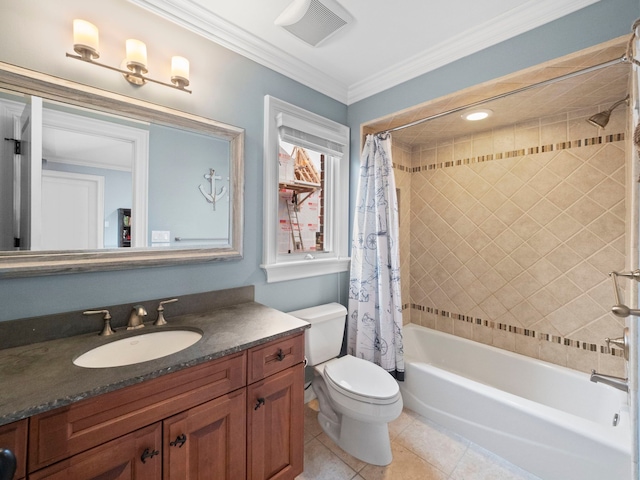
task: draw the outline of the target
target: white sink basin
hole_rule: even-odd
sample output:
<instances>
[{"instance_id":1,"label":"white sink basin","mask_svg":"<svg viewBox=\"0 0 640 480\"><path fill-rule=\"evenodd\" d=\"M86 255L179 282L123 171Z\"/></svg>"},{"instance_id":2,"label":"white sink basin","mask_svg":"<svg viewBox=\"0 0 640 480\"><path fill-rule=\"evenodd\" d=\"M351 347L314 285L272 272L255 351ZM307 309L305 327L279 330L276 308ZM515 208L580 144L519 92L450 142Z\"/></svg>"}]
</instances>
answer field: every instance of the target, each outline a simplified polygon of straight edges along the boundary
<instances>
[{"instance_id":1,"label":"white sink basin","mask_svg":"<svg viewBox=\"0 0 640 480\"><path fill-rule=\"evenodd\" d=\"M202 336L201 332L189 330L164 330L141 334L121 339L92 349L79 356L72 362L78 366L88 368L107 368L135 364L159 358L184 350L197 342Z\"/></svg>"}]
</instances>

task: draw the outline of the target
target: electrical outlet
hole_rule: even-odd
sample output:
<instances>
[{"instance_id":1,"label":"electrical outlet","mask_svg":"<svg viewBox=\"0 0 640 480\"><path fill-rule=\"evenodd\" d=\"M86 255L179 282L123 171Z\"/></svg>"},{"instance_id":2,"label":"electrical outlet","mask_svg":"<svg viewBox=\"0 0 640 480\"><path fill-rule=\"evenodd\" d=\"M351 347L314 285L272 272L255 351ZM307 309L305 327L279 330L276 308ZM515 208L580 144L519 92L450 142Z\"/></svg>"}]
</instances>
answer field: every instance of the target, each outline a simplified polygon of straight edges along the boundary
<instances>
[{"instance_id":1,"label":"electrical outlet","mask_svg":"<svg viewBox=\"0 0 640 480\"><path fill-rule=\"evenodd\" d=\"M162 242L165 243L170 242L170 231L152 231L151 238L152 243Z\"/></svg>"}]
</instances>

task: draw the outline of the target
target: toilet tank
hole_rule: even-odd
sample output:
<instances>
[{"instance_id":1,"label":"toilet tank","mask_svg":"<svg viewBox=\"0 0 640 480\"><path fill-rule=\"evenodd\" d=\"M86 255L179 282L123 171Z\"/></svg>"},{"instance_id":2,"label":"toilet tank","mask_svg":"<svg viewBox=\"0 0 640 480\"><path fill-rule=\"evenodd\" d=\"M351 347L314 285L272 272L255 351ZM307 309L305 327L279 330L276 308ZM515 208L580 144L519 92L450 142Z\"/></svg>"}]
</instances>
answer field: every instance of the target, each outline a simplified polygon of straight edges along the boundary
<instances>
[{"instance_id":1,"label":"toilet tank","mask_svg":"<svg viewBox=\"0 0 640 480\"><path fill-rule=\"evenodd\" d=\"M338 303L331 303L290 312L289 314L306 321L312 325L305 332L305 354L309 365L317 365L330 359L337 357L340 353L343 340L347 309L342 305Z\"/></svg>"}]
</instances>

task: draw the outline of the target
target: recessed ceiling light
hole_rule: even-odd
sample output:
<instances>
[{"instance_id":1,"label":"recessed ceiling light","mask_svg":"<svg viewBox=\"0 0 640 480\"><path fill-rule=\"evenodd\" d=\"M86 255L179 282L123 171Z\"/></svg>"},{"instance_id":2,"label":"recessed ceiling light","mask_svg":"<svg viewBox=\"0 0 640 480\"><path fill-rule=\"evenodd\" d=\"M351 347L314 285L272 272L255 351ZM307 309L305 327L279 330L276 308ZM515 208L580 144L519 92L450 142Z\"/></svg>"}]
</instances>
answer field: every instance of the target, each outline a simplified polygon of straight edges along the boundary
<instances>
[{"instance_id":1,"label":"recessed ceiling light","mask_svg":"<svg viewBox=\"0 0 640 480\"><path fill-rule=\"evenodd\" d=\"M476 121L485 119L489 117L493 113L492 110L484 109L474 110L466 113L462 115L462 119L463 118L469 121Z\"/></svg>"}]
</instances>

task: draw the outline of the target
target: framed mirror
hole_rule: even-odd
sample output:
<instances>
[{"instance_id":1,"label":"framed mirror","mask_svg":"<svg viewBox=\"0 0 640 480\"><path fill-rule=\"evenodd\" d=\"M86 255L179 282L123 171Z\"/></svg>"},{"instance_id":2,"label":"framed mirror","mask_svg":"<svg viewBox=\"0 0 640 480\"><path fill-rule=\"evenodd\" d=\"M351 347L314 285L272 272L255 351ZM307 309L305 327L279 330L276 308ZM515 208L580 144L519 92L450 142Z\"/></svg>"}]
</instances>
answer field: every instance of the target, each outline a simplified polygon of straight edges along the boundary
<instances>
[{"instance_id":1,"label":"framed mirror","mask_svg":"<svg viewBox=\"0 0 640 480\"><path fill-rule=\"evenodd\" d=\"M242 257L243 225L244 129L209 119L42 74L0 62L0 119L3 136L0 152L0 277L27 276L111 270L238 259Z\"/></svg>"}]
</instances>

